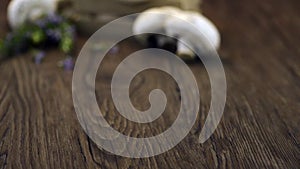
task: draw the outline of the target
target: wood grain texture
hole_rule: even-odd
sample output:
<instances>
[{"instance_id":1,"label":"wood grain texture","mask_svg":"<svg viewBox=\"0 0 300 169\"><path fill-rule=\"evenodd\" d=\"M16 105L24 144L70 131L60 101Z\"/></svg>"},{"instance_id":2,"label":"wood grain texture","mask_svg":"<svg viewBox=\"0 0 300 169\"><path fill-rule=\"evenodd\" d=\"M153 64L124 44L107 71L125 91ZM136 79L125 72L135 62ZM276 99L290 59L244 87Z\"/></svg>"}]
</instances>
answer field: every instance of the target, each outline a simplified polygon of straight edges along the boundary
<instances>
[{"instance_id":1,"label":"wood grain texture","mask_svg":"<svg viewBox=\"0 0 300 169\"><path fill-rule=\"evenodd\" d=\"M222 46L220 53L224 65L227 78L228 92L227 102L223 118L216 131L206 143L198 144L198 137L206 117L210 101L210 86L205 68L199 63L189 65L197 80L201 94L201 106L197 121L193 128L186 138L172 150L158 156L142 159L132 159L116 156L98 148L83 131L78 121L73 107L71 91L71 83L72 73L62 71L56 67L56 63L62 58L63 54L57 51L48 51L46 61L40 65L33 64L30 55L26 54L0 63L0 168L283 168L300 168L300 56L300 15L299 11L300 1L268 0L264 1L254 0L250 1L242 0L238 1L210 0L203 3L203 11L220 29L222 36ZM176 83L171 77L159 71L150 71L142 73L133 80L130 90L133 104L141 110L149 108L148 95L152 88L162 88L169 97L167 108L162 117L150 124L144 125L134 123L122 118L116 110L110 96L110 82L113 71L119 62L129 54L138 49L131 41L125 41L121 46L120 54L107 56L105 64L99 70L96 83L96 92L99 105L105 117L112 127L125 134L137 137L151 136L162 132L172 124L178 113L180 97ZM4 36L8 30L5 15L8 0L2 0L0 4L0 36ZM77 45L79 51L86 38L79 38ZM166 65L176 72L181 72L171 65Z\"/></svg>"}]
</instances>

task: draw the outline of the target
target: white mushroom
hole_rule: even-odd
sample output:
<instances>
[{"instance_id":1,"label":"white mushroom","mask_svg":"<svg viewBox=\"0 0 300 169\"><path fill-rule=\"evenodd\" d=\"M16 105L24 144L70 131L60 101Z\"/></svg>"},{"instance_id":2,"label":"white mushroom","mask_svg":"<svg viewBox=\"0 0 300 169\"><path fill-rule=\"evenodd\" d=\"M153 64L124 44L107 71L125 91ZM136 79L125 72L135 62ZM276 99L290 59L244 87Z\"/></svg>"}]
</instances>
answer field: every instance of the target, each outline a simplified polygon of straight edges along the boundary
<instances>
[{"instance_id":1,"label":"white mushroom","mask_svg":"<svg viewBox=\"0 0 300 169\"><path fill-rule=\"evenodd\" d=\"M180 11L178 8L166 6L167 7L153 8L149 9L140 14L139 16L135 21L133 27L133 32L136 34L142 34L152 32L161 33L165 34L165 25L166 21L170 16L168 15L175 15L181 12ZM144 43L143 44L147 43L146 36L142 36L144 37L139 37L140 42Z\"/></svg>"},{"instance_id":2,"label":"white mushroom","mask_svg":"<svg viewBox=\"0 0 300 169\"><path fill-rule=\"evenodd\" d=\"M177 54L181 56L183 55L187 55L191 57L195 56L190 48L198 50L204 49L208 47L213 47L216 51L220 45L220 35L217 29L214 24L202 15L196 12L188 11L183 11L179 9L171 7L163 7L161 8L156 8L148 10L141 14L134 23L133 32L139 34L143 33L156 32L160 32L169 36L178 38L177 50ZM144 43L146 39L139 39ZM159 13L164 15L154 15Z\"/></svg>"},{"instance_id":3,"label":"white mushroom","mask_svg":"<svg viewBox=\"0 0 300 169\"><path fill-rule=\"evenodd\" d=\"M43 15L43 14L47 14L54 13L56 8L57 0L12 0L9 5L8 8L8 20L10 25L13 29L17 28L24 23L29 20L34 20Z\"/></svg>"},{"instance_id":4,"label":"white mushroom","mask_svg":"<svg viewBox=\"0 0 300 169\"><path fill-rule=\"evenodd\" d=\"M165 26L166 34L169 36L176 36L180 39L178 46L179 46L177 54L181 55L190 55L190 57L193 52L189 50L192 48L202 50L212 47L216 50L220 47L220 35L216 27L208 19L196 12L191 12L187 11L179 14L175 17L171 17L166 21ZM186 45L180 43L180 41L184 42ZM187 48L187 46L190 47L191 48Z\"/></svg>"}]
</instances>

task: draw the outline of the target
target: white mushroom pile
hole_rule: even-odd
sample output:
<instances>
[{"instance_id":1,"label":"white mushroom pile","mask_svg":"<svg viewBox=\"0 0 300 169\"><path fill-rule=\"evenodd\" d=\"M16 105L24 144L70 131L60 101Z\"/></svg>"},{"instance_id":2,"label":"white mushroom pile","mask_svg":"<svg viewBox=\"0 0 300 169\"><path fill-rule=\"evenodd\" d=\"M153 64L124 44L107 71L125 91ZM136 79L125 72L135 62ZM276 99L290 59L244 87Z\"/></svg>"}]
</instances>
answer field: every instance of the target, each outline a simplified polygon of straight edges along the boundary
<instances>
[{"instance_id":1,"label":"white mushroom pile","mask_svg":"<svg viewBox=\"0 0 300 169\"><path fill-rule=\"evenodd\" d=\"M29 20L34 20L45 14L47 14L54 13L56 9L56 5L58 0L12 0L9 5L8 10L8 20L10 25L13 29L17 28L24 23Z\"/></svg>"},{"instance_id":2,"label":"white mushroom pile","mask_svg":"<svg viewBox=\"0 0 300 169\"><path fill-rule=\"evenodd\" d=\"M177 54L181 56L189 56L190 58L194 58L194 52L190 49L197 50L201 50L207 46L211 47L215 50L219 49L220 43L220 35L215 25L209 20L198 12L188 11L184 11L174 7L162 7L158 8L154 8L147 10L139 15L135 22L133 26L133 30L134 34L147 34L150 32L160 33L171 37L175 37L178 39L177 44ZM141 36L144 38L138 38L143 43L147 43L147 36ZM197 43L196 45L194 39L198 39Z\"/></svg>"}]
</instances>

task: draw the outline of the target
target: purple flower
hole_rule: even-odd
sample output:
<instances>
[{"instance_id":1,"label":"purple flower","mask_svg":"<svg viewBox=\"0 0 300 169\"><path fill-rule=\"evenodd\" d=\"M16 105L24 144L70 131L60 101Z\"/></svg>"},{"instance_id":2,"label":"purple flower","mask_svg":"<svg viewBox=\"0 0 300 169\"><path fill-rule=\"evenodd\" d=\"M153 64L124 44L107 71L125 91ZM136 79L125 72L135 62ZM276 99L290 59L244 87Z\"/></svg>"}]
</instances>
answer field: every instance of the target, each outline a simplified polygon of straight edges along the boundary
<instances>
[{"instance_id":1,"label":"purple flower","mask_svg":"<svg viewBox=\"0 0 300 169\"><path fill-rule=\"evenodd\" d=\"M74 62L72 58L70 57L66 58L63 62L63 64L64 70L69 71L73 70L74 68Z\"/></svg>"},{"instance_id":2,"label":"purple flower","mask_svg":"<svg viewBox=\"0 0 300 169\"><path fill-rule=\"evenodd\" d=\"M61 24L59 23L63 22L63 18L61 16L54 14L50 14L47 16L47 20L52 23L55 24Z\"/></svg>"},{"instance_id":3,"label":"purple flower","mask_svg":"<svg viewBox=\"0 0 300 169\"><path fill-rule=\"evenodd\" d=\"M47 21L44 19L40 19L38 20L37 20L33 23L35 24L40 28L45 28L47 24Z\"/></svg>"},{"instance_id":4,"label":"purple flower","mask_svg":"<svg viewBox=\"0 0 300 169\"><path fill-rule=\"evenodd\" d=\"M35 55L34 60L35 64L41 64L41 63L45 56L45 52L41 51L39 52Z\"/></svg>"},{"instance_id":5,"label":"purple flower","mask_svg":"<svg viewBox=\"0 0 300 169\"><path fill-rule=\"evenodd\" d=\"M117 54L119 51L119 47L117 46L115 46L113 47L109 50L110 55L111 54Z\"/></svg>"},{"instance_id":6,"label":"purple flower","mask_svg":"<svg viewBox=\"0 0 300 169\"><path fill-rule=\"evenodd\" d=\"M70 38L74 40L76 38L75 34L76 36L76 30L74 26L70 25L69 25L63 30L65 35L70 37Z\"/></svg>"},{"instance_id":7,"label":"purple flower","mask_svg":"<svg viewBox=\"0 0 300 169\"><path fill-rule=\"evenodd\" d=\"M57 29L48 29L50 30L46 30L46 34L49 39L56 42L60 41L61 37L61 32Z\"/></svg>"}]
</instances>

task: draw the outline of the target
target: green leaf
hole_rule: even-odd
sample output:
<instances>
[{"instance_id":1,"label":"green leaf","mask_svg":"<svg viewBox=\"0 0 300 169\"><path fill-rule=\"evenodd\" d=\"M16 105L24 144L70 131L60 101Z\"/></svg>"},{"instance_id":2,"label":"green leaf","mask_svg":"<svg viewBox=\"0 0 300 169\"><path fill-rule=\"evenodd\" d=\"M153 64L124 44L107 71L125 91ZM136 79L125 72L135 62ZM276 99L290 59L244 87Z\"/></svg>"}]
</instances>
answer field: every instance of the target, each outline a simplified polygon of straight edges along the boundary
<instances>
[{"instance_id":1,"label":"green leaf","mask_svg":"<svg viewBox=\"0 0 300 169\"><path fill-rule=\"evenodd\" d=\"M43 31L39 29L37 31L36 29L33 33L32 31L31 39L32 37L32 42L37 45L38 44L42 43L45 39L46 37Z\"/></svg>"}]
</instances>

